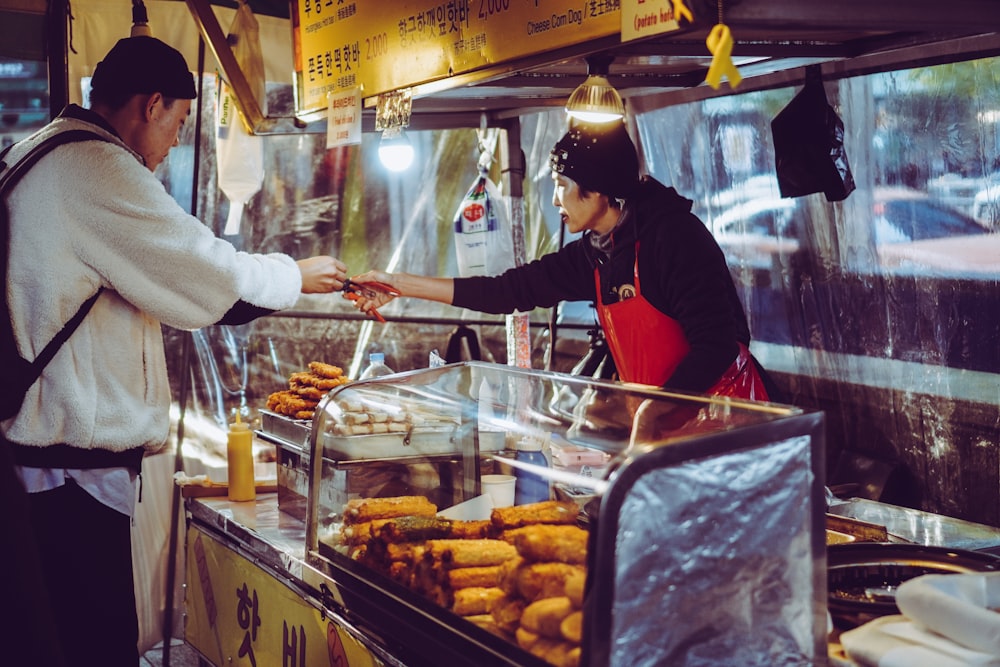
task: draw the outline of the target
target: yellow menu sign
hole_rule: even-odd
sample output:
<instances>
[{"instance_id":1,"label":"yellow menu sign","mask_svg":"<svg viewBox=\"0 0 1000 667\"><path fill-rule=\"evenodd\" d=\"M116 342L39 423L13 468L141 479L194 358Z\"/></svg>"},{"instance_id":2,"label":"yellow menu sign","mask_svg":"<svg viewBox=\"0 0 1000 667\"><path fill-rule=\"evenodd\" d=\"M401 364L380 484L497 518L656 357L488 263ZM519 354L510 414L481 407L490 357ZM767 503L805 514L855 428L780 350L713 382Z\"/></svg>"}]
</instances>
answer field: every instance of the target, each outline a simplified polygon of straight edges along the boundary
<instances>
[{"instance_id":1,"label":"yellow menu sign","mask_svg":"<svg viewBox=\"0 0 1000 667\"><path fill-rule=\"evenodd\" d=\"M443 79L598 38L618 34L621 27L621 0L399 0L391 2L372 0L294 0L293 26L296 43L297 108L300 113L326 107L327 94L360 85L365 97Z\"/></svg>"}]
</instances>

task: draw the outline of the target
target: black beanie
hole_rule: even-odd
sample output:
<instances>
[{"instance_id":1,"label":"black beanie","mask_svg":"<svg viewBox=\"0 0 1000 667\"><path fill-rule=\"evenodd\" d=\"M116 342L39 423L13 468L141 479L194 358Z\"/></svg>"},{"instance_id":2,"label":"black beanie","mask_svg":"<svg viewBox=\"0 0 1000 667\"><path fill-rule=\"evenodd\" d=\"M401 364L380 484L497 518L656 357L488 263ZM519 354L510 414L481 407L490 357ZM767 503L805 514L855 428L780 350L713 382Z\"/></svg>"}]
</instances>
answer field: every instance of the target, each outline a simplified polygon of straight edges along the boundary
<instances>
[{"instance_id":1,"label":"black beanie","mask_svg":"<svg viewBox=\"0 0 1000 667\"><path fill-rule=\"evenodd\" d=\"M623 123L593 124L576 122L556 144L550 154L549 164L552 170L573 180L584 190L601 193L613 198L628 199L634 195L639 181L639 167L636 149Z\"/></svg>"},{"instance_id":2,"label":"black beanie","mask_svg":"<svg viewBox=\"0 0 1000 667\"><path fill-rule=\"evenodd\" d=\"M194 99L196 95L194 79L181 53L158 39L148 36L138 36L120 39L97 66L91 81L91 89L103 93L124 93L147 94L158 92L168 98L183 99Z\"/></svg>"}]
</instances>

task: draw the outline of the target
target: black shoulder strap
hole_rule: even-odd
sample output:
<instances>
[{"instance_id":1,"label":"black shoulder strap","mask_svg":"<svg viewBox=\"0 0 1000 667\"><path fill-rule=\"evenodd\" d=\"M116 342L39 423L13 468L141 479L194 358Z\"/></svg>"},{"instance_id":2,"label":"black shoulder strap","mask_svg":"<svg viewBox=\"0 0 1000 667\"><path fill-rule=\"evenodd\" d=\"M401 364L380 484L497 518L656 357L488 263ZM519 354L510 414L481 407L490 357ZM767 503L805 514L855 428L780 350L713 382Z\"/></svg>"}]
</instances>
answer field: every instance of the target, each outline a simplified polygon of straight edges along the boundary
<instances>
[{"instance_id":1,"label":"black shoulder strap","mask_svg":"<svg viewBox=\"0 0 1000 667\"><path fill-rule=\"evenodd\" d=\"M5 317L7 322L11 322L6 286L9 250L9 220L6 209L6 195L27 171L44 155L59 145L86 140L107 140L93 131L79 129L65 131L48 138L36 146L20 160L8 169L8 165L3 161L11 147L7 147L0 155L0 205L3 209L0 213L0 265L4 286L0 316ZM62 345L79 325L103 291L102 286L98 291L84 302L75 314L46 346L32 364L35 379L40 376L43 369Z\"/></svg>"}]
</instances>

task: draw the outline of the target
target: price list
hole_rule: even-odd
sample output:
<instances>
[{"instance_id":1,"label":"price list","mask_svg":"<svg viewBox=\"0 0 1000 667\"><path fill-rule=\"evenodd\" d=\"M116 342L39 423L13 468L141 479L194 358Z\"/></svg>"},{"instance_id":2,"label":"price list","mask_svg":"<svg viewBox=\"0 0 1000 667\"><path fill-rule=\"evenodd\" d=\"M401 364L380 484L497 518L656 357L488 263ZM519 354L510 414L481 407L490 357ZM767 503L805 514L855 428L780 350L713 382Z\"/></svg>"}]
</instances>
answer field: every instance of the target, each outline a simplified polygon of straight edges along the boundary
<instances>
[{"instance_id":1,"label":"price list","mask_svg":"<svg viewBox=\"0 0 1000 667\"><path fill-rule=\"evenodd\" d=\"M621 0L401 0L390 3L358 0L295 0L294 18L297 107L300 114L326 107L327 95L360 86L364 97L440 80L620 32Z\"/></svg>"}]
</instances>

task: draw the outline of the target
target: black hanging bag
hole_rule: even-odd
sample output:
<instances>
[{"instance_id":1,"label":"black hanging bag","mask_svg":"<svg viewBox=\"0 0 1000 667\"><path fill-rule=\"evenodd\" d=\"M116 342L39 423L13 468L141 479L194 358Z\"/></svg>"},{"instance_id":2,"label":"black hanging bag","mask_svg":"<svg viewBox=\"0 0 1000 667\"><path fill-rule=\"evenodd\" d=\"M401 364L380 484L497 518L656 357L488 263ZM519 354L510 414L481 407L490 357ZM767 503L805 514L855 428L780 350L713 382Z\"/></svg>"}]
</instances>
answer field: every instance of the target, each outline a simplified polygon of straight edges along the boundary
<instances>
[{"instance_id":1,"label":"black hanging bag","mask_svg":"<svg viewBox=\"0 0 1000 667\"><path fill-rule=\"evenodd\" d=\"M39 144L15 165L7 165L4 159L11 147L0 153L0 274L3 280L3 294L0 301L0 366L6 370L0 385L0 419L8 419L18 413L28 390L39 378L44 368L62 345L79 325L101 293L103 287L82 304L76 313L33 361L23 359L17 349L7 297L7 282L10 246L9 217L6 200L7 195L25 173L46 153L57 146L67 143L89 140L107 140L95 133L87 130L70 130L53 136Z\"/></svg>"},{"instance_id":2,"label":"black hanging bag","mask_svg":"<svg viewBox=\"0 0 1000 667\"><path fill-rule=\"evenodd\" d=\"M818 64L806 68L805 85L771 123L778 186L782 197L797 197L823 191L828 201L842 201L856 188L844 147L844 125L828 101Z\"/></svg>"}]
</instances>

